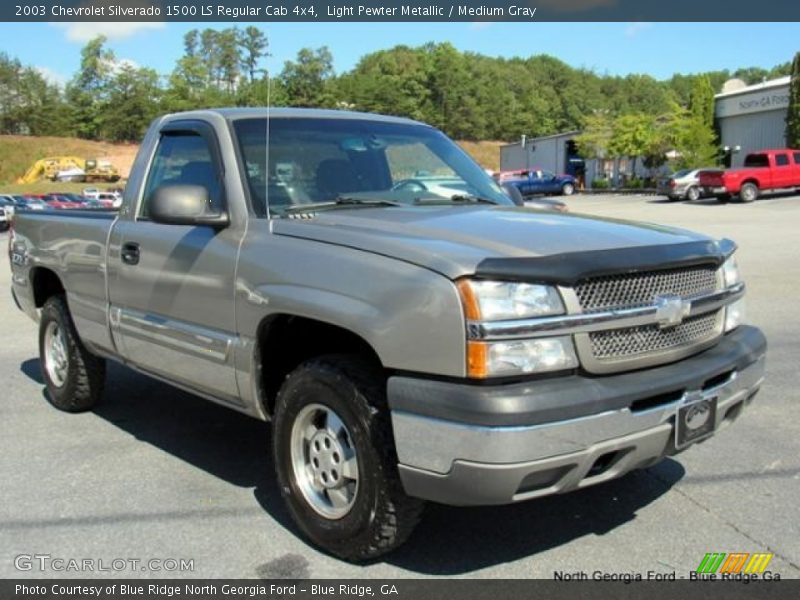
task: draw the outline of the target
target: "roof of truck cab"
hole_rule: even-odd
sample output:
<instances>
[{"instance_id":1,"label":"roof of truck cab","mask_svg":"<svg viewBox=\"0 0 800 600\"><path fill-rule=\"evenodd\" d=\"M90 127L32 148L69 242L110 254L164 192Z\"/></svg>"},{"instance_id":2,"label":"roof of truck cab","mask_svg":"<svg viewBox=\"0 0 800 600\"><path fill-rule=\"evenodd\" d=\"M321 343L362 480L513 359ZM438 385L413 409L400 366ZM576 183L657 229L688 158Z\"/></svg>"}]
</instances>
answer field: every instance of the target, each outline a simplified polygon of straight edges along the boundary
<instances>
[{"instance_id":1,"label":"roof of truck cab","mask_svg":"<svg viewBox=\"0 0 800 600\"><path fill-rule=\"evenodd\" d=\"M342 119L351 119L422 125L426 124L411 119L365 112L323 109L275 107L270 108L264 107L233 107L229 108L220 108L206 109L166 115L166 118L173 119L179 117L199 116L210 113L217 114L228 120L235 120L253 118L302 118Z\"/></svg>"}]
</instances>

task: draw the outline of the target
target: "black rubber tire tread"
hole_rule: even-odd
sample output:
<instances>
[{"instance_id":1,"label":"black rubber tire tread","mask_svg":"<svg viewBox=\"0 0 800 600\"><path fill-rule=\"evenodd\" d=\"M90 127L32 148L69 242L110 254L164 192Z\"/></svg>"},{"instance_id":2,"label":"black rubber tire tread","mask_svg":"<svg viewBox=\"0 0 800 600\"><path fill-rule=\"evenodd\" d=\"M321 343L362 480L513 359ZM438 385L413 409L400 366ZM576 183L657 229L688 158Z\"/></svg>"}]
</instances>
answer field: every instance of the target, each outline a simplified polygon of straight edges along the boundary
<instances>
[{"instance_id":1,"label":"black rubber tire tread","mask_svg":"<svg viewBox=\"0 0 800 600\"><path fill-rule=\"evenodd\" d=\"M75 413L90 410L101 400L105 383L106 361L88 351L79 339L64 296L60 294L50 297L45 303L41 312L39 340L40 362L42 376L46 384L48 401L59 410ZM44 337L47 323L56 320L65 332L69 365L67 379L59 389L50 379L44 361Z\"/></svg>"},{"instance_id":2,"label":"black rubber tire tread","mask_svg":"<svg viewBox=\"0 0 800 600\"><path fill-rule=\"evenodd\" d=\"M358 355L328 355L307 361L295 369L286 379L278 394L273 422L273 457L282 495L296 524L313 543L329 553L350 562L364 562L389 552L406 542L420 518L424 507L424 501L405 495L398 473L397 460L385 390L385 378L380 368ZM360 434L363 447L359 449L359 492L355 504L348 515L335 521L319 516L310 509L299 491L294 491L289 442L292 424L291 419L305 404L315 401L301 392L312 382L325 386L351 408L350 414L344 414L340 406L331 406L345 422L356 445Z\"/></svg>"}]
</instances>

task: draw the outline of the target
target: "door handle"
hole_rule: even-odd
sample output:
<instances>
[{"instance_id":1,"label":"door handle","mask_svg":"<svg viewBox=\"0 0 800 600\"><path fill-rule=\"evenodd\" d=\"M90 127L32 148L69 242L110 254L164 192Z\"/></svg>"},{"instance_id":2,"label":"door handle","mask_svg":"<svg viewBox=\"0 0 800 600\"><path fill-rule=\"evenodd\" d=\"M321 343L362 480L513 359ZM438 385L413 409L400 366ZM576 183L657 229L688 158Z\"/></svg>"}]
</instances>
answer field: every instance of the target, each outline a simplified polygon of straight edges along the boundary
<instances>
[{"instance_id":1,"label":"door handle","mask_svg":"<svg viewBox=\"0 0 800 600\"><path fill-rule=\"evenodd\" d=\"M138 243L134 242L127 242L122 245L121 252L121 261L130 265L134 265L138 264L140 257L140 247Z\"/></svg>"}]
</instances>

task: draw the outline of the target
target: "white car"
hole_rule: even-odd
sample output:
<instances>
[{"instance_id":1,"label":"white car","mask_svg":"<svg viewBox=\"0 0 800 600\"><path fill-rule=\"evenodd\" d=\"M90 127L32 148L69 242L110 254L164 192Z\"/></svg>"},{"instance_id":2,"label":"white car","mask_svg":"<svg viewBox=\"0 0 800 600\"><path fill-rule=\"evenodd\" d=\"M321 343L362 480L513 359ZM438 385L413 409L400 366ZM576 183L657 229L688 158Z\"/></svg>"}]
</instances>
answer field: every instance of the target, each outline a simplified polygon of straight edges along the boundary
<instances>
[{"instance_id":1,"label":"white car","mask_svg":"<svg viewBox=\"0 0 800 600\"><path fill-rule=\"evenodd\" d=\"M9 196L4 195L0 197L0 231L4 231L8 229L12 218L13 218L15 205L13 198Z\"/></svg>"},{"instance_id":2,"label":"white car","mask_svg":"<svg viewBox=\"0 0 800 600\"><path fill-rule=\"evenodd\" d=\"M0 206L5 210L5 214L12 216L14 215L15 209L17 203L15 197L10 194L0 194Z\"/></svg>"}]
</instances>

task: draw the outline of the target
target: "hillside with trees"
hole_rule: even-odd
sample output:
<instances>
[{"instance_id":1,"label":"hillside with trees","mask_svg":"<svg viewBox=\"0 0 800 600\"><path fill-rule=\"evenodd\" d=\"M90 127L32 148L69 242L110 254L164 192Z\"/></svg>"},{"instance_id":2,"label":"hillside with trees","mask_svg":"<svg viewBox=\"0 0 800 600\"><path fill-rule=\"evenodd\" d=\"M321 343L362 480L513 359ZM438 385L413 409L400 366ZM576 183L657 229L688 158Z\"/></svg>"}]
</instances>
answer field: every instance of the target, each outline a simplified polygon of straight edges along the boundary
<instances>
[{"instance_id":1,"label":"hillside with trees","mask_svg":"<svg viewBox=\"0 0 800 600\"><path fill-rule=\"evenodd\" d=\"M587 133L581 144L586 156L635 151L650 162L662 159L666 148L679 148L689 162L705 161L715 143L708 110L713 110L713 95L729 77L739 77L749 84L791 73L791 62L768 69L755 67L690 75L677 74L663 82L643 74L613 76L571 66L549 55L505 59L460 51L447 42L416 47L398 46L364 55L351 71L335 74L330 48L304 48L276 74L264 69L270 46L266 35L258 28L195 29L185 34L183 51L170 73L162 74L117 58L101 36L91 41L81 51L80 68L63 88L49 82L38 70L0 52L0 134L71 136L92 140L115 141L138 140L156 114L203 107L279 105L351 109L406 116L431 123L458 140L517 140L521 134L539 136L583 128Z\"/></svg>"}]
</instances>

